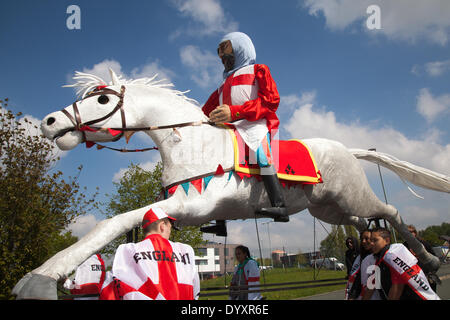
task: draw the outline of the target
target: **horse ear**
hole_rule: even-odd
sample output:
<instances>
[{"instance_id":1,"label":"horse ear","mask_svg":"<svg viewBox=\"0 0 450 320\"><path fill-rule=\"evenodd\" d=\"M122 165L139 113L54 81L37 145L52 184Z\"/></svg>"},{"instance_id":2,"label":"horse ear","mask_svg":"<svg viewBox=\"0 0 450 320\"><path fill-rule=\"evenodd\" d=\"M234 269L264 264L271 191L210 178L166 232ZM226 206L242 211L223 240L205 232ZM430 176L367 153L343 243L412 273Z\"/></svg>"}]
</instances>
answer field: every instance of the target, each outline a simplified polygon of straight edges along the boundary
<instances>
[{"instance_id":1,"label":"horse ear","mask_svg":"<svg viewBox=\"0 0 450 320\"><path fill-rule=\"evenodd\" d=\"M112 85L119 85L120 83L119 79L114 71L110 68L109 67L109 71L111 76Z\"/></svg>"}]
</instances>

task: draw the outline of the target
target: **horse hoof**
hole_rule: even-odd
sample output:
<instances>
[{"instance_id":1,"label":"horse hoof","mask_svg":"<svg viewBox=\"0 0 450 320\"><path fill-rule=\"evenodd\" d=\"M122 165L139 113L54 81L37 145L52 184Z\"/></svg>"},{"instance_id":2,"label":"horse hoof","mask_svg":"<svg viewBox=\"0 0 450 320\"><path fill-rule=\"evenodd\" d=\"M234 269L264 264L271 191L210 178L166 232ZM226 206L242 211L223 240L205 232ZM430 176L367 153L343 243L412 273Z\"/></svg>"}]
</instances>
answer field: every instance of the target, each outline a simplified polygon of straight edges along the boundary
<instances>
[{"instance_id":1,"label":"horse hoof","mask_svg":"<svg viewBox=\"0 0 450 320\"><path fill-rule=\"evenodd\" d=\"M28 273L17 283L12 292L16 297L17 300L57 300L57 284L55 279L44 275Z\"/></svg>"},{"instance_id":2,"label":"horse hoof","mask_svg":"<svg viewBox=\"0 0 450 320\"><path fill-rule=\"evenodd\" d=\"M424 271L428 273L433 273L437 272L440 267L440 262L438 258L434 256L432 256L430 260L424 263L423 268Z\"/></svg>"}]
</instances>

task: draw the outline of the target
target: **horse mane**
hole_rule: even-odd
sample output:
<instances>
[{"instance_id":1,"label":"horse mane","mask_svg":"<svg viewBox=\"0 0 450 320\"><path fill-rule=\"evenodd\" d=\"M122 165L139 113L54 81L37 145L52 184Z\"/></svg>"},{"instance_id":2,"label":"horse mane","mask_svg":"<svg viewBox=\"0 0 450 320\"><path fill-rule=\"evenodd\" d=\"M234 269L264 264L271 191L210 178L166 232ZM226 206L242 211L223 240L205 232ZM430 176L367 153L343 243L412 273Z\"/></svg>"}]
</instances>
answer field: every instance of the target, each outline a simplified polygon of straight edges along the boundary
<instances>
[{"instance_id":1,"label":"horse mane","mask_svg":"<svg viewBox=\"0 0 450 320\"><path fill-rule=\"evenodd\" d=\"M121 85L145 85L154 88L162 89L175 96L179 97L188 102L198 105L200 104L194 99L187 97L186 94L191 90L184 91L180 91L173 89L174 85L171 83L162 82L167 79L156 79L158 75L157 73L152 77L147 77L135 79L125 79L120 75L116 75L110 68L111 77L111 81L108 82L96 75L75 71L73 79L77 81L73 84L62 86L65 87L73 87L78 88L76 93L78 98L84 98L93 90L100 86Z\"/></svg>"}]
</instances>

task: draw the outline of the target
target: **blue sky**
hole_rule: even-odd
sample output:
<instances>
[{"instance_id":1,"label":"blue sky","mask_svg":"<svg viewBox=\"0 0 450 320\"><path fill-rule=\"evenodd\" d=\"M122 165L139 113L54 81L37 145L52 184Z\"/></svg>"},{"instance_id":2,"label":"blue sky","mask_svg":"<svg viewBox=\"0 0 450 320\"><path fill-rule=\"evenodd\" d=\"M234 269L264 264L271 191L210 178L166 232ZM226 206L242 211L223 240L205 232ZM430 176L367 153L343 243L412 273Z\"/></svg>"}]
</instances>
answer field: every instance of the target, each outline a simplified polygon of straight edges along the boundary
<instances>
[{"instance_id":1,"label":"blue sky","mask_svg":"<svg viewBox=\"0 0 450 320\"><path fill-rule=\"evenodd\" d=\"M450 164L450 5L448 1L323 0L281 1L168 0L154 1L31 1L17 0L0 3L0 97L9 97L13 111L20 111L38 121L50 113L71 104L76 99L74 89L60 87L69 82L74 70L103 74L108 66L127 77L150 76L156 72L172 81L178 90L192 90L188 95L203 104L211 92L220 85L222 66L216 54L217 43L226 32L239 30L248 34L256 46L257 62L269 65L282 99L279 109L282 139L320 137L338 140L348 147L365 148L375 147L400 159L449 175ZM81 163L84 167L79 182L93 192L97 185L103 195L113 190L112 183L132 161L150 169L158 159L158 153L133 155L87 149L81 145L64 155L55 168L73 176ZM393 174L383 170L389 202L398 207L406 222L416 224L418 228L449 221L449 195L415 188L426 200L416 199ZM272 247L285 247L292 251L312 249L312 218L306 211L294 216L290 224L271 224ZM249 228L254 231L254 222L230 222L230 241L248 243L254 241L253 233L243 238L241 230ZM66 25L68 5L77 4L81 11L81 30L69 30ZM381 30L369 30L365 22L371 15L365 12L372 3L380 8ZM384 199L375 165L363 163L375 194ZM103 217L96 211L72 227L75 232L82 234ZM130 147L154 146L152 141L138 137L131 140ZM319 238L327 235L319 225ZM124 141L115 144L123 147Z\"/></svg>"}]
</instances>

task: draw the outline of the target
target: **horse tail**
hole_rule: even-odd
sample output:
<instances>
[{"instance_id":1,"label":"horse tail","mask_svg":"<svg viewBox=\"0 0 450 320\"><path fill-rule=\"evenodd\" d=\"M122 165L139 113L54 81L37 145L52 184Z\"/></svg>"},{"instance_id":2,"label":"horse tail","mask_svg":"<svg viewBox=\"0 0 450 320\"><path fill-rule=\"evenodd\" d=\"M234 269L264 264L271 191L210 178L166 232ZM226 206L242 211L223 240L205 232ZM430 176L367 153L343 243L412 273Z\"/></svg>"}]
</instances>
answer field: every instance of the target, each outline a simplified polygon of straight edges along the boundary
<instances>
[{"instance_id":1,"label":"horse tail","mask_svg":"<svg viewBox=\"0 0 450 320\"><path fill-rule=\"evenodd\" d=\"M362 159L374 163L376 163L396 173L405 184L404 179L416 185L424 188L442 192L450 193L450 177L412 164L405 161L401 161L390 155L384 153L359 149L349 149L349 152L358 159ZM413 190L408 185L408 189L415 194Z\"/></svg>"}]
</instances>

